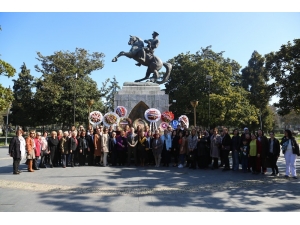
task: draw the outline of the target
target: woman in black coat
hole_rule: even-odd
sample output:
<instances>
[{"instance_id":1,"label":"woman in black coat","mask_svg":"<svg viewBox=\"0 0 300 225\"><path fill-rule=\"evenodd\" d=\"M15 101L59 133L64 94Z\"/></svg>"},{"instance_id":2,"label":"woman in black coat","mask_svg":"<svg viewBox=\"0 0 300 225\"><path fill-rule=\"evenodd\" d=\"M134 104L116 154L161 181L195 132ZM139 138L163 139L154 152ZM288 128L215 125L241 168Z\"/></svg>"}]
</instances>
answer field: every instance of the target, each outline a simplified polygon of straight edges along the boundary
<instances>
[{"instance_id":1,"label":"woman in black coat","mask_svg":"<svg viewBox=\"0 0 300 225\"><path fill-rule=\"evenodd\" d=\"M176 131L177 130L173 130L172 133L171 137L172 141L172 143L171 152L174 159L174 163L173 167L178 167L179 151L179 145L178 140L179 142L179 136Z\"/></svg>"},{"instance_id":2,"label":"woman in black coat","mask_svg":"<svg viewBox=\"0 0 300 225\"><path fill-rule=\"evenodd\" d=\"M223 158L223 163L224 161L225 166L223 170L224 171L230 170L229 159L229 153L231 150L231 140L232 142L230 135L228 134L228 130L227 128L223 128L223 133L224 137L222 139L222 149L221 147L222 154L221 154Z\"/></svg>"},{"instance_id":3,"label":"woman in black coat","mask_svg":"<svg viewBox=\"0 0 300 225\"><path fill-rule=\"evenodd\" d=\"M86 134L86 131L82 131L79 139L79 149L78 156L79 162L79 166L85 166L86 158L86 157L88 153L89 145L88 138Z\"/></svg>"},{"instance_id":4,"label":"woman in black coat","mask_svg":"<svg viewBox=\"0 0 300 225\"><path fill-rule=\"evenodd\" d=\"M57 167L58 165L54 160L56 153L57 150L58 152L59 143L58 136L57 138L57 133L56 131L52 131L51 133L51 137L48 138L48 146L50 157L50 167L53 168L53 166Z\"/></svg>"},{"instance_id":5,"label":"woman in black coat","mask_svg":"<svg viewBox=\"0 0 300 225\"><path fill-rule=\"evenodd\" d=\"M208 167L209 163L209 157L210 155L208 150L209 148L208 139L203 131L200 131L199 133L197 147L197 160L198 166L200 169L204 169Z\"/></svg>"},{"instance_id":6,"label":"woman in black coat","mask_svg":"<svg viewBox=\"0 0 300 225\"><path fill-rule=\"evenodd\" d=\"M26 145L25 140L22 135L23 133L22 129L20 127L16 132L16 136L11 139L9 146L9 154L13 159L13 174L17 175L21 173L21 172L19 169L20 162L21 160L22 154L21 152L25 153L25 147Z\"/></svg>"}]
</instances>

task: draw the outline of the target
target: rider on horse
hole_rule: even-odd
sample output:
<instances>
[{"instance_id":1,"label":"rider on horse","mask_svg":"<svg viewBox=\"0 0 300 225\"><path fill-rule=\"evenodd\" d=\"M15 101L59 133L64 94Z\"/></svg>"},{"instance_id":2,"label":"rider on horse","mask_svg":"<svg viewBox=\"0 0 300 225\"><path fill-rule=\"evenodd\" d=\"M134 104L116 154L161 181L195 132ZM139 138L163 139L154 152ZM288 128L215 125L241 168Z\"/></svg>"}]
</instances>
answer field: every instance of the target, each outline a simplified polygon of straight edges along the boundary
<instances>
[{"instance_id":1,"label":"rider on horse","mask_svg":"<svg viewBox=\"0 0 300 225\"><path fill-rule=\"evenodd\" d=\"M141 48L137 53L141 61L145 62L145 58L146 54L147 53L151 55L153 55L154 51L158 46L159 44L159 40L157 39L158 33L154 31L152 34L153 39L150 39L143 41L148 44L146 48ZM135 65L140 66L141 66L141 63L138 63Z\"/></svg>"},{"instance_id":2,"label":"rider on horse","mask_svg":"<svg viewBox=\"0 0 300 225\"><path fill-rule=\"evenodd\" d=\"M165 83L169 78L172 69L172 65L167 62L162 62L160 58L154 55L154 50L159 46L159 41L156 37L159 35L156 31L152 33L153 39L146 40L144 41L139 38L135 36L130 36L128 43L131 47L129 52L122 51L116 56L112 60L112 62L117 62L117 59L122 56L125 56L136 61L138 66L142 65L147 67L146 74L144 78L134 81L136 82L140 82L149 78L151 83L152 82L159 84ZM159 81L160 76L159 71L162 67L164 66L166 70L161 80ZM144 42L148 44L147 47L144 47ZM154 75L151 78L150 75L152 74Z\"/></svg>"}]
</instances>

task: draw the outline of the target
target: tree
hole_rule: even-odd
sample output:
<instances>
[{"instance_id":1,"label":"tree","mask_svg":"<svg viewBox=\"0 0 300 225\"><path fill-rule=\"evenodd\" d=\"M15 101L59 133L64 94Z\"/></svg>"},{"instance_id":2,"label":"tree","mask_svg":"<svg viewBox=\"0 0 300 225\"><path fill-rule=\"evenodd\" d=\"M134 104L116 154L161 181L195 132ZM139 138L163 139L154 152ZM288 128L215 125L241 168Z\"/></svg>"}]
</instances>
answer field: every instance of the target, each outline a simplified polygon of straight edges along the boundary
<instances>
[{"instance_id":1,"label":"tree","mask_svg":"<svg viewBox=\"0 0 300 225\"><path fill-rule=\"evenodd\" d=\"M244 89L248 91L247 97L251 105L255 106L258 110L255 111L258 119L263 127L266 121L269 120L265 115L272 115L268 111L268 103L271 97L272 93L270 87L268 83L269 79L267 73L265 69L265 58L260 55L257 51L254 51L251 56L251 58L248 62L248 66L245 67L242 71L241 80L241 84Z\"/></svg>"},{"instance_id":2,"label":"tree","mask_svg":"<svg viewBox=\"0 0 300 225\"><path fill-rule=\"evenodd\" d=\"M96 52L90 53L84 49L76 48L75 52L64 51L59 51L49 56L44 56L39 52L37 53L38 57L37 59L41 62L41 67L37 65L35 67L37 72L41 72L42 76L36 80L36 91L35 98L38 106L44 111L43 116L39 121L45 121L49 124L57 123L61 123L64 125L70 125L74 123L74 108L75 110L75 119L77 123L82 123L86 121L88 110L86 100L93 99L95 103L92 108L102 107L100 99L103 95L97 88L97 83L90 78L89 76L92 72L104 68L103 60L104 54Z\"/></svg>"},{"instance_id":3,"label":"tree","mask_svg":"<svg viewBox=\"0 0 300 225\"><path fill-rule=\"evenodd\" d=\"M292 45L291 41L284 45L282 45L279 51L266 54L266 68L269 76L275 79L275 81L272 85L275 94L279 96L279 102L274 104L274 106L279 108L278 113L281 115L285 115L289 114L293 110L299 114L300 112L300 94L299 90L300 86L300 39L294 39Z\"/></svg>"},{"instance_id":4,"label":"tree","mask_svg":"<svg viewBox=\"0 0 300 225\"><path fill-rule=\"evenodd\" d=\"M19 76L17 80L13 80L14 84L13 88L14 96L14 100L12 106L12 114L10 120L15 124L23 126L33 126L37 123L36 114L38 113L37 108L35 103L34 94L32 90L34 87L34 77L30 74L30 70L27 68L25 62L20 68L21 72L17 75Z\"/></svg>"},{"instance_id":5,"label":"tree","mask_svg":"<svg viewBox=\"0 0 300 225\"><path fill-rule=\"evenodd\" d=\"M300 124L300 115L298 114L293 110L292 109L290 113L285 115L281 117L281 119L284 125L284 128L287 129L291 127L292 126L296 126L296 128L297 130Z\"/></svg>"},{"instance_id":6,"label":"tree","mask_svg":"<svg viewBox=\"0 0 300 225\"><path fill-rule=\"evenodd\" d=\"M277 129L282 127L282 123L280 115L277 113L277 111L276 107L275 107L271 105L269 105L270 112L274 115L274 129Z\"/></svg>"},{"instance_id":7,"label":"tree","mask_svg":"<svg viewBox=\"0 0 300 225\"><path fill-rule=\"evenodd\" d=\"M168 93L171 101L176 99L176 104L171 105L170 110L174 112L176 118L183 114L188 114L189 118L193 118L191 110L190 100L198 100L200 105L196 108L197 118L197 123L207 127L209 122L211 127L218 125L235 126L240 126L258 121L254 116L254 107L250 105L246 96L247 94L240 84L240 76L239 72L240 66L236 61L223 57L223 52L217 53L211 50L211 45L193 54L189 52L186 54L181 53L168 61L173 65L172 74L166 84L166 93ZM210 91L209 84L206 80L206 75L211 75L213 79L210 84ZM209 99L210 101L210 114L209 111Z\"/></svg>"},{"instance_id":8,"label":"tree","mask_svg":"<svg viewBox=\"0 0 300 225\"><path fill-rule=\"evenodd\" d=\"M108 94L107 92L106 97L105 110L106 112L109 111L113 111L114 109L114 97L118 90L119 88L120 90L120 86L119 86L115 76L113 78L113 81L110 81L110 86L108 88Z\"/></svg>"}]
</instances>

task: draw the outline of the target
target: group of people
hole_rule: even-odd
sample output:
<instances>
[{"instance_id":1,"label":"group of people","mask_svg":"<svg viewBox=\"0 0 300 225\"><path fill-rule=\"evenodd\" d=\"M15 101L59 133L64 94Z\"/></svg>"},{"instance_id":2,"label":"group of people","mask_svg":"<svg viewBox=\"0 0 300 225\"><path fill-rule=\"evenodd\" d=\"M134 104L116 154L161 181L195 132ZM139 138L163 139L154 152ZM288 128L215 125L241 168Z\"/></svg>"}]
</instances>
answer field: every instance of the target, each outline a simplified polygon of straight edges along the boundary
<instances>
[{"instance_id":1,"label":"group of people","mask_svg":"<svg viewBox=\"0 0 300 225\"><path fill-rule=\"evenodd\" d=\"M296 159L299 154L299 146L290 130L285 130L285 134L281 141L277 140L272 131L268 139L260 129L256 133L250 133L247 127L240 136L238 129L234 130L231 136L227 128L222 128L220 134L217 128L207 131L193 128L190 130L179 125L174 129L170 126L164 131L157 130L153 132L147 127L142 129L139 125L135 128L127 126L123 129L110 127L98 126L94 128L90 125L86 130L81 125L78 130L73 126L70 131L52 131L49 138L47 132L42 133L31 130L26 140L23 136L23 132L20 127L16 132L16 137L12 138L9 147L9 153L13 160L13 174L20 174L19 166L22 156L26 154L27 163L29 172L43 168L54 167L95 166L142 166L169 167L172 162L174 167L196 169L215 169L223 167L223 171L239 171L241 163L243 173L251 172L255 174L265 174L268 168L272 169L272 176L279 176L277 162L282 148L286 163L285 176L297 179L296 168ZM230 151L232 158L231 166L229 158Z\"/></svg>"}]
</instances>

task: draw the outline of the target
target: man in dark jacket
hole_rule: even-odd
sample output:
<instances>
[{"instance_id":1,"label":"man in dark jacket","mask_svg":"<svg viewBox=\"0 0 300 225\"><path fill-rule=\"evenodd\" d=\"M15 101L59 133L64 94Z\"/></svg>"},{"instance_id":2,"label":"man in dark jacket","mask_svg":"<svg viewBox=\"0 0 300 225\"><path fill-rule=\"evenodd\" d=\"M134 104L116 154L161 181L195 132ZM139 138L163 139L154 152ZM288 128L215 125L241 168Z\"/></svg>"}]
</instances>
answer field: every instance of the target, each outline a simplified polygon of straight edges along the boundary
<instances>
[{"instance_id":1,"label":"man in dark jacket","mask_svg":"<svg viewBox=\"0 0 300 225\"><path fill-rule=\"evenodd\" d=\"M69 137L69 141L70 151L69 150L70 155L71 167L74 167L74 156L75 156L78 145L79 144L78 141L76 137L77 133L77 131L72 131L72 135L70 139Z\"/></svg>"},{"instance_id":2,"label":"man in dark jacket","mask_svg":"<svg viewBox=\"0 0 300 225\"><path fill-rule=\"evenodd\" d=\"M270 135L269 144L268 159L269 159L271 164L272 172L271 176L279 176L278 166L277 165L277 161L279 157L280 153L280 145L279 140L275 138L274 132L270 132L269 135ZM275 172L276 170L276 174Z\"/></svg>"},{"instance_id":3,"label":"man in dark jacket","mask_svg":"<svg viewBox=\"0 0 300 225\"><path fill-rule=\"evenodd\" d=\"M257 132L258 137L257 138L260 142L262 147L262 151L260 156L261 164L261 173L264 174L267 172L267 157L269 149L269 145L268 138L266 137L261 129L260 128Z\"/></svg>"}]
</instances>

